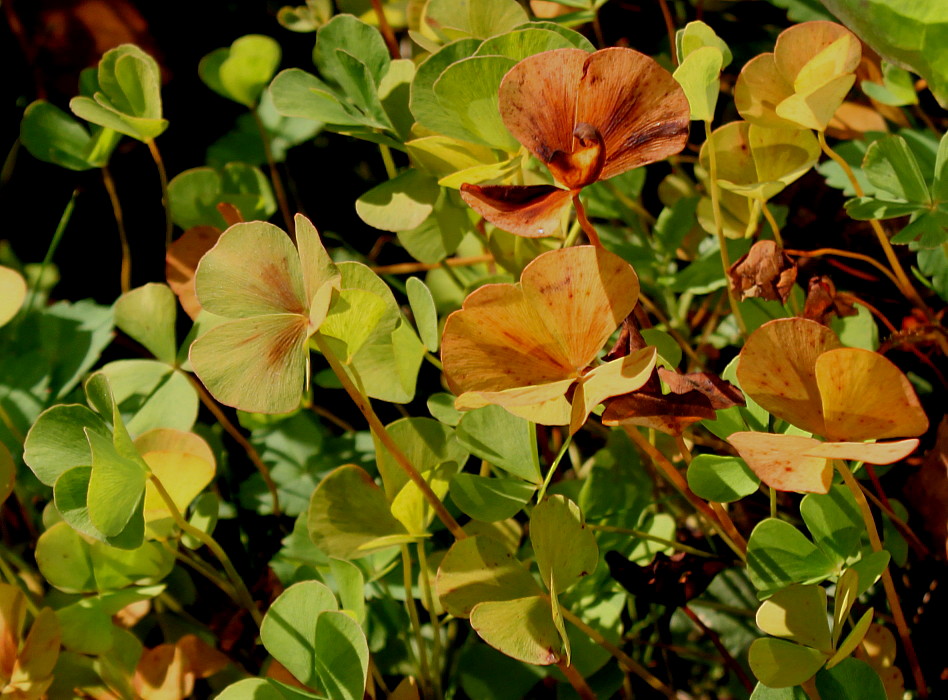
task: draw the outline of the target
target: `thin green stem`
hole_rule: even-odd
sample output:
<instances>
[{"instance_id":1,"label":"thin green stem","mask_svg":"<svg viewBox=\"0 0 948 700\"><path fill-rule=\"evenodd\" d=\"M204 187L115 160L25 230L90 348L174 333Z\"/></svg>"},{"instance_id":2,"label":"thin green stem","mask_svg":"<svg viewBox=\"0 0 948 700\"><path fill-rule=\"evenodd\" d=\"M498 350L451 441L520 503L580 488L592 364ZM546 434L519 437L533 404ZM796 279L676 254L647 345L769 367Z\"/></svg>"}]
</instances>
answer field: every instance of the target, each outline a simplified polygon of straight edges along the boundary
<instances>
[{"instance_id":1,"label":"thin green stem","mask_svg":"<svg viewBox=\"0 0 948 700\"><path fill-rule=\"evenodd\" d=\"M761 210L765 218L770 226L775 240L778 245L782 250L784 246L779 227L776 221L768 207L765 200L761 199L760 202Z\"/></svg>"},{"instance_id":2,"label":"thin green stem","mask_svg":"<svg viewBox=\"0 0 948 700\"><path fill-rule=\"evenodd\" d=\"M397 175L397 169L392 156L391 149L386 144L379 144L379 149L388 179L394 179Z\"/></svg>"},{"instance_id":3,"label":"thin green stem","mask_svg":"<svg viewBox=\"0 0 948 700\"><path fill-rule=\"evenodd\" d=\"M645 681L649 686L672 700L676 697L675 692L647 670L644 666L630 657L617 646L608 641L604 636L585 622L566 607L561 607L562 616L613 656L626 671L633 673Z\"/></svg>"},{"instance_id":4,"label":"thin green stem","mask_svg":"<svg viewBox=\"0 0 948 700\"><path fill-rule=\"evenodd\" d=\"M165 504L177 526L185 533L190 535L206 546L215 556L219 560L232 584L236 594L242 605L247 609L259 629L262 622L262 616L242 579L234 567L229 557L223 549L211 535L193 526L186 520L178 509L172 498L156 475L150 472L148 478Z\"/></svg>"},{"instance_id":5,"label":"thin green stem","mask_svg":"<svg viewBox=\"0 0 948 700\"><path fill-rule=\"evenodd\" d=\"M288 231L293 232L294 228L294 222L284 185L275 160L273 156L270 136L256 109L250 109L251 113L259 133L275 194L281 214Z\"/></svg>"},{"instance_id":6,"label":"thin green stem","mask_svg":"<svg viewBox=\"0 0 948 700\"><path fill-rule=\"evenodd\" d=\"M777 518L777 493L775 488L769 486L769 494L770 516L772 518Z\"/></svg>"},{"instance_id":7,"label":"thin green stem","mask_svg":"<svg viewBox=\"0 0 948 700\"><path fill-rule=\"evenodd\" d=\"M149 139L145 142L154 161L158 172L160 182L162 201L165 211L165 244L166 250L171 244L172 238L173 222L171 217L170 202L168 194L168 181L167 174L164 163L156 143L154 139Z\"/></svg>"},{"instance_id":8,"label":"thin green stem","mask_svg":"<svg viewBox=\"0 0 948 700\"><path fill-rule=\"evenodd\" d=\"M428 563L424 542L418 542L416 546L421 574L420 578L423 598L431 621L433 637L431 665L431 678L436 697L441 698L443 694L441 686L441 668L443 661L443 653L441 637L441 623L435 607L436 603L431 587Z\"/></svg>"},{"instance_id":9,"label":"thin green stem","mask_svg":"<svg viewBox=\"0 0 948 700\"><path fill-rule=\"evenodd\" d=\"M552 480L552 478L563 458L567 453L572 440L572 435L568 435L564 441L558 453L554 459L537 494L537 503L542 502L548 487Z\"/></svg>"},{"instance_id":10,"label":"thin green stem","mask_svg":"<svg viewBox=\"0 0 948 700\"><path fill-rule=\"evenodd\" d=\"M621 204L640 217L649 226L654 226L656 219L640 202L629 197L610 181L606 180L601 183Z\"/></svg>"},{"instance_id":11,"label":"thin green stem","mask_svg":"<svg viewBox=\"0 0 948 700\"><path fill-rule=\"evenodd\" d=\"M722 266L726 277L731 265L723 229L723 218L720 205L720 193L717 178L717 156L713 144L713 135L710 121L704 121L709 158L709 189L712 205L712 209L715 226L715 233L719 244ZM739 303L730 284L727 284L728 297L731 310L742 336L747 334L747 327L740 310Z\"/></svg>"},{"instance_id":12,"label":"thin green stem","mask_svg":"<svg viewBox=\"0 0 948 700\"><path fill-rule=\"evenodd\" d=\"M427 650L421 628L420 621L413 593L412 576L412 567L410 553L407 545L403 544L400 548L402 561L403 577L403 584L405 591L405 603L418 650L419 672L423 687L423 691L428 689L431 685L431 670L429 666ZM424 697L428 697L429 693L423 692ZM427 575L425 571L423 578Z\"/></svg>"},{"instance_id":13,"label":"thin green stem","mask_svg":"<svg viewBox=\"0 0 948 700\"><path fill-rule=\"evenodd\" d=\"M869 224L875 233L879 243L898 282L901 292L932 321L934 317L932 312L918 294L905 272L886 234L878 220L870 219ZM849 180L857 197L864 197L864 191L848 162L833 150L826 141L824 132L818 130L817 134L820 145L824 153L840 166Z\"/></svg>"},{"instance_id":14,"label":"thin green stem","mask_svg":"<svg viewBox=\"0 0 948 700\"><path fill-rule=\"evenodd\" d=\"M126 232L123 213L116 187L108 166L102 166L101 171L104 185L110 200L119 237L121 252L120 287L123 294L128 292L131 288L131 260L130 249Z\"/></svg>"},{"instance_id":15,"label":"thin green stem","mask_svg":"<svg viewBox=\"0 0 948 700\"><path fill-rule=\"evenodd\" d=\"M571 225L564 239L561 247L564 248L572 247L575 243L582 229L578 216Z\"/></svg>"},{"instance_id":16,"label":"thin green stem","mask_svg":"<svg viewBox=\"0 0 948 700\"><path fill-rule=\"evenodd\" d=\"M905 619L888 565L882 574L883 584L890 609L905 651L907 659L912 670L918 694L923 700L928 697L927 687L910 635L910 631ZM855 499L863 518L873 552L883 551L883 546L868 501L853 474L842 460L834 460L835 466Z\"/></svg>"},{"instance_id":17,"label":"thin green stem","mask_svg":"<svg viewBox=\"0 0 948 700\"><path fill-rule=\"evenodd\" d=\"M324 356L344 388L365 418L372 432L410 479L419 489L440 520L457 539L464 539L467 535L446 508L440 499L432 490L430 486L391 437L375 413L370 401L355 385L347 372L323 338L317 333L313 338L317 348Z\"/></svg>"},{"instance_id":18,"label":"thin green stem","mask_svg":"<svg viewBox=\"0 0 948 700\"><path fill-rule=\"evenodd\" d=\"M619 534L626 534L641 539L658 543L673 549L706 558L714 558L716 555L670 540L650 534L650 533L638 530L607 525L595 524L587 522L586 526L593 530L608 532Z\"/></svg>"},{"instance_id":19,"label":"thin green stem","mask_svg":"<svg viewBox=\"0 0 948 700\"><path fill-rule=\"evenodd\" d=\"M29 296L17 323L31 310L39 287L44 279L46 270L50 264L74 210L79 190L74 189L61 216L36 278L36 282L31 287Z\"/></svg>"}]
</instances>

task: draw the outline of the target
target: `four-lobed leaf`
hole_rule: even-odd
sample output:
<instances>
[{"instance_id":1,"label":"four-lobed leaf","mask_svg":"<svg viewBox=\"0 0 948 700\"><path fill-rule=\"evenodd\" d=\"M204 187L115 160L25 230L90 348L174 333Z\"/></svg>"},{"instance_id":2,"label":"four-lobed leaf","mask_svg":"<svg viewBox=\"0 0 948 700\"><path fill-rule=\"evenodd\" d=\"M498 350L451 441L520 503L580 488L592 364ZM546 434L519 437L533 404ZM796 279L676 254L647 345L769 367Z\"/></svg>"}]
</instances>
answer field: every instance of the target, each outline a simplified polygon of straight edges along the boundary
<instances>
[{"instance_id":1,"label":"four-lobed leaf","mask_svg":"<svg viewBox=\"0 0 948 700\"><path fill-rule=\"evenodd\" d=\"M248 411L268 413L285 413L296 409L309 380L309 356L307 341L327 318L334 293L339 284L339 273L323 247L315 228L304 216L296 215L297 246L279 227L262 222L240 223L228 229L201 261L196 272L196 289L198 298L204 310L229 319L201 336L192 344L189 355L192 367L213 395L221 402Z\"/></svg>"},{"instance_id":2,"label":"four-lobed leaf","mask_svg":"<svg viewBox=\"0 0 948 700\"><path fill-rule=\"evenodd\" d=\"M631 310L637 301L638 280L630 265L616 255L591 245L546 252L525 267L519 284L492 284L481 287L467 297L461 310L450 315L445 324L441 351L447 382L458 396L456 407L469 410L496 403L516 415L547 425L569 424L572 433L579 429L592 411L602 400L640 388L649 377L656 357L654 348L648 348L588 370L605 342ZM575 387L572 402L565 395Z\"/></svg>"}]
</instances>

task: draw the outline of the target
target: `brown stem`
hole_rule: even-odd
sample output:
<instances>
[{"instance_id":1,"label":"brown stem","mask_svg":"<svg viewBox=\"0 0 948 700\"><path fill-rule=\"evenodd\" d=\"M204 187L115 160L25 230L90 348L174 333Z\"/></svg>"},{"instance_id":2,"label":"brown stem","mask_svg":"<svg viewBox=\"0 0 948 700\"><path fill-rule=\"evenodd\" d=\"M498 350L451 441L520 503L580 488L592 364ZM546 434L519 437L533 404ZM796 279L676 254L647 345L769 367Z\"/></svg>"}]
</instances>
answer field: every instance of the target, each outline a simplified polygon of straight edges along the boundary
<instances>
[{"instance_id":1,"label":"brown stem","mask_svg":"<svg viewBox=\"0 0 948 700\"><path fill-rule=\"evenodd\" d=\"M294 235L294 220L289 205L285 189L276 162L273 158L270 137L255 108L250 110L260 136L266 161L267 161L275 194L282 217L289 232Z\"/></svg>"},{"instance_id":2,"label":"brown stem","mask_svg":"<svg viewBox=\"0 0 948 700\"><path fill-rule=\"evenodd\" d=\"M247 588L224 550L211 535L193 526L186 520L178 509L172 498L156 475L149 473L149 479L170 513L177 526L185 533L190 535L209 548L220 562L231 581L236 594L250 614L259 629L262 622L262 616Z\"/></svg>"},{"instance_id":3,"label":"brown stem","mask_svg":"<svg viewBox=\"0 0 948 700\"><path fill-rule=\"evenodd\" d=\"M888 565L881 575L890 609L905 651L907 659L912 670L918 694L924 700L928 698L928 689L910 636L910 632L905 619ZM842 460L834 460L836 468L854 497L862 515L873 551L877 552L884 550L866 497L852 473Z\"/></svg>"},{"instance_id":4,"label":"brown stem","mask_svg":"<svg viewBox=\"0 0 948 700\"><path fill-rule=\"evenodd\" d=\"M672 700L676 697L674 690L670 688L638 662L631 658L617 646L608 641L604 636L595 629L588 625L580 618L567 608L561 607L562 617L567 620L613 656L625 670L638 676L654 689Z\"/></svg>"},{"instance_id":5,"label":"brown stem","mask_svg":"<svg viewBox=\"0 0 948 700\"><path fill-rule=\"evenodd\" d=\"M114 181L107 166L102 166L101 171L104 185L109 197L117 227L121 251L120 287L123 294L128 292L131 288L130 284L131 264L130 250L124 222L123 212Z\"/></svg>"},{"instance_id":6,"label":"brown stem","mask_svg":"<svg viewBox=\"0 0 948 700\"><path fill-rule=\"evenodd\" d=\"M170 202L168 194L168 181L166 169L160 152L154 139L150 139L145 142L154 161L158 171L161 189L162 201L165 211L165 245L166 249L170 247L172 239L173 222L171 216Z\"/></svg>"},{"instance_id":7,"label":"brown stem","mask_svg":"<svg viewBox=\"0 0 948 700\"><path fill-rule=\"evenodd\" d=\"M678 66L680 57L677 54L676 39L675 41L676 30L672 16L666 0L659 0L659 2L664 20L670 46L671 59L674 66Z\"/></svg>"},{"instance_id":8,"label":"brown stem","mask_svg":"<svg viewBox=\"0 0 948 700\"><path fill-rule=\"evenodd\" d=\"M385 15L384 9L380 0L371 0L372 6L378 21L380 31L384 39L392 59L400 59L400 53L397 41L393 31Z\"/></svg>"},{"instance_id":9,"label":"brown stem","mask_svg":"<svg viewBox=\"0 0 948 700\"><path fill-rule=\"evenodd\" d=\"M857 259L872 265L888 278L897 288L901 288L899 282L893 273L875 259L867 255L833 248L821 248L809 251L785 249L784 252L790 255L798 257L819 257L825 255L831 255L853 259Z\"/></svg>"},{"instance_id":10,"label":"brown stem","mask_svg":"<svg viewBox=\"0 0 948 700\"><path fill-rule=\"evenodd\" d=\"M260 473L267 487L273 501L273 514L279 516L281 512L279 503L279 499L276 485L273 480L268 467L264 462L255 448L240 432L227 417L217 403L200 382L192 375L187 375L197 390L202 402L214 416L223 428L245 451L248 457Z\"/></svg>"},{"instance_id":11,"label":"brown stem","mask_svg":"<svg viewBox=\"0 0 948 700\"><path fill-rule=\"evenodd\" d=\"M583 700L596 700L596 696L584 678L575 667L563 660L557 663L558 667L565 676L579 697Z\"/></svg>"},{"instance_id":12,"label":"brown stem","mask_svg":"<svg viewBox=\"0 0 948 700\"><path fill-rule=\"evenodd\" d=\"M909 525L896 514L887 503L883 502L863 485L859 484L860 488L868 499L887 516L906 539L920 557L930 557L930 551L927 547L914 532ZM868 463L863 466L868 467Z\"/></svg>"},{"instance_id":13,"label":"brown stem","mask_svg":"<svg viewBox=\"0 0 948 700\"><path fill-rule=\"evenodd\" d=\"M729 547L743 560L746 556L746 542L724 510L717 512L703 500L697 497L689 488L686 481L670 461L659 451L633 426L622 426L630 438L650 459L666 478L692 505L696 510L704 515Z\"/></svg>"},{"instance_id":14,"label":"brown stem","mask_svg":"<svg viewBox=\"0 0 948 700\"><path fill-rule=\"evenodd\" d=\"M741 666L728 651L721 641L719 635L702 621L699 616L692 611L689 606L685 605L681 609L692 621L709 639L721 655L726 665L731 669L748 692L752 692L754 688L755 684L747 675Z\"/></svg>"},{"instance_id":15,"label":"brown stem","mask_svg":"<svg viewBox=\"0 0 948 700\"><path fill-rule=\"evenodd\" d=\"M586 214L585 209L579 197L578 192L572 196L572 201L576 210L578 220L590 243L595 246L601 248L603 247L598 235L595 229L589 220Z\"/></svg>"},{"instance_id":16,"label":"brown stem","mask_svg":"<svg viewBox=\"0 0 948 700\"><path fill-rule=\"evenodd\" d=\"M312 337L317 347L324 356L344 388L365 418L371 430L413 483L418 487L438 517L456 539L465 539L467 535L418 471L390 435L375 413L370 401L354 384L343 366L322 337L318 333Z\"/></svg>"}]
</instances>

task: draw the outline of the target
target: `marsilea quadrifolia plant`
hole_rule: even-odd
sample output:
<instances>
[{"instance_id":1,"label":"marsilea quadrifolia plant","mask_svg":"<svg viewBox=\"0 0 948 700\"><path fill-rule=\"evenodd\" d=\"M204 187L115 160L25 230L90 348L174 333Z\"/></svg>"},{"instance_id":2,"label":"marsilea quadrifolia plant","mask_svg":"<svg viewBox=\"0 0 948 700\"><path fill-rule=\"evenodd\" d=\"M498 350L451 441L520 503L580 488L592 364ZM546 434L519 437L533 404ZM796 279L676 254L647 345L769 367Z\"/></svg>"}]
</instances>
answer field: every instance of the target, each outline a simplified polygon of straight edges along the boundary
<instances>
[{"instance_id":1,"label":"marsilea quadrifolia plant","mask_svg":"<svg viewBox=\"0 0 948 700\"><path fill-rule=\"evenodd\" d=\"M116 46L83 75L70 113L38 99L24 110L19 141L37 158L86 175L75 183L83 233L117 228L123 264L111 281L124 292L113 305L56 300L56 244L74 234L70 203L43 265L22 264L0 245L0 677L0 693L19 698L426 700L535 697L879 700L936 697L943 654L911 644L938 612L904 616L944 550L944 427L928 417L944 389L944 300L948 298L948 119L904 66L922 65L932 86L948 85L948 71L904 48L884 62L848 29L828 19L779 25L784 2L666 4L495 0L347 3L314 0L278 13L313 64L296 66L279 27L205 48L188 113L242 106L232 129L207 147L174 154L188 168L167 178L158 148L173 148L189 125L165 119L167 71L140 47ZM156 266L138 208L121 206L131 188L127 157L147 147L158 167L166 214L165 283L130 284ZM936 47L940 23L895 0L832 0L873 16L885 5L885 32ZM101 175L117 224L88 225L90 174ZM7 159L0 194L20 182L21 157ZM334 12L334 5L368 10L362 17Z\"/></svg>"}]
</instances>

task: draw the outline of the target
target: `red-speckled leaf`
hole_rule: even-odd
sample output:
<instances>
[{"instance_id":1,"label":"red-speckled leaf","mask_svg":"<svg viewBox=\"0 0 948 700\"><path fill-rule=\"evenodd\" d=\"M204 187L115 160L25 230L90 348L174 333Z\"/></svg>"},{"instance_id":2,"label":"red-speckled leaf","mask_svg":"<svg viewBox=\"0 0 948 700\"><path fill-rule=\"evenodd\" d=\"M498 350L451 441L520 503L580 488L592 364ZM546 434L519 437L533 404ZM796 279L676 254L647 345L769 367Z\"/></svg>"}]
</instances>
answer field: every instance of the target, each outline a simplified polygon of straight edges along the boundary
<instances>
[{"instance_id":1,"label":"red-speckled leaf","mask_svg":"<svg viewBox=\"0 0 948 700\"><path fill-rule=\"evenodd\" d=\"M822 353L842 346L831 330L813 321L797 318L769 321L750 335L740 355L737 377L744 392L770 413L791 423L797 427L821 435L825 433L822 404L815 371L816 360Z\"/></svg>"},{"instance_id":2,"label":"red-speckled leaf","mask_svg":"<svg viewBox=\"0 0 948 700\"><path fill-rule=\"evenodd\" d=\"M928 420L908 379L893 363L878 353L858 348L841 348L823 353L815 362L816 381L819 387L826 427L824 434L828 438L840 440L862 440L917 436L928 429Z\"/></svg>"},{"instance_id":3,"label":"red-speckled leaf","mask_svg":"<svg viewBox=\"0 0 948 700\"><path fill-rule=\"evenodd\" d=\"M734 446L753 472L767 485L780 491L827 493L832 479L832 464L826 457L809 456L809 451L821 444L818 440L797 435L779 435L755 432L735 432L727 439Z\"/></svg>"}]
</instances>

